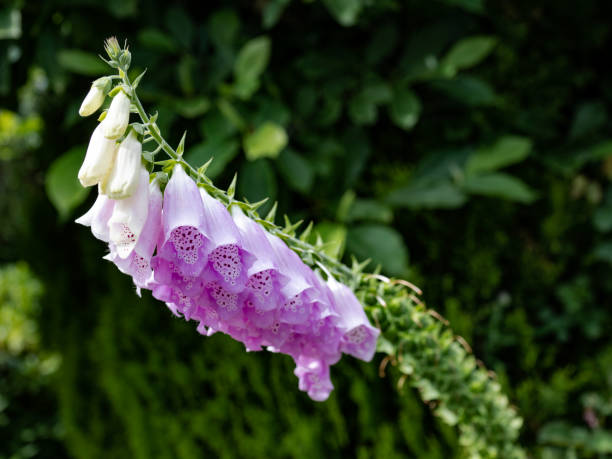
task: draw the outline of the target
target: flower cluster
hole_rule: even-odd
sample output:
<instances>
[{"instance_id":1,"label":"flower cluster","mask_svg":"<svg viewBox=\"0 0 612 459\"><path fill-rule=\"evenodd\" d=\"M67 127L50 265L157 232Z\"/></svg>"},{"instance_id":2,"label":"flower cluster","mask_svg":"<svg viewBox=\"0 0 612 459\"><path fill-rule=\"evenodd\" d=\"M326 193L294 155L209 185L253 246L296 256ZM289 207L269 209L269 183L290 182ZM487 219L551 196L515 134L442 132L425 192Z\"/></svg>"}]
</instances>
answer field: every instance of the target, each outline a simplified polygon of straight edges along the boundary
<instances>
[{"instance_id":1,"label":"flower cluster","mask_svg":"<svg viewBox=\"0 0 612 459\"><path fill-rule=\"evenodd\" d=\"M204 335L223 332L242 342L248 351L267 350L291 355L296 365L295 374L299 380L299 388L316 401L326 400L333 388L328 368L340 359L343 352L368 362L373 357L379 330L371 326L361 305L351 290L327 273L326 278L311 269L278 237L266 231L256 222L244 214L237 204L228 209L194 182L180 164L176 164L162 195L158 179L150 180L149 172L141 164L142 147L136 131L128 128L131 98L121 89L116 94L104 119L93 133L79 177L84 186L98 184L99 195L92 208L76 222L90 227L95 237L109 244L109 253L105 258L111 261L123 272L131 276L137 288L151 290L154 297L164 302L174 315L197 322L197 330ZM93 113L103 102L105 95L98 97L101 85L95 83L84 102L83 114Z\"/></svg>"}]
</instances>

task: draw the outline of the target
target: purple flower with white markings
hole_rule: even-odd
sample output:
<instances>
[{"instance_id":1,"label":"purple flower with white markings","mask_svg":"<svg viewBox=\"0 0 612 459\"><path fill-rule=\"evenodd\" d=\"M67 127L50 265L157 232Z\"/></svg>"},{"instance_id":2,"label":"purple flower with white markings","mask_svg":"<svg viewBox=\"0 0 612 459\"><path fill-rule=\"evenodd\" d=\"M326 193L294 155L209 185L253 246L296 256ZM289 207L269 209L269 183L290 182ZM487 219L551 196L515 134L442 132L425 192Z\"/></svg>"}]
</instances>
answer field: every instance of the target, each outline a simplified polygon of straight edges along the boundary
<instances>
[{"instance_id":1,"label":"purple flower with white markings","mask_svg":"<svg viewBox=\"0 0 612 459\"><path fill-rule=\"evenodd\" d=\"M176 272L184 276L195 277L201 273L207 263L210 243L205 234L205 222L204 211L197 185L186 173L181 166L176 166L164 192L162 225L163 232L158 249L157 257L161 258L175 267Z\"/></svg>"},{"instance_id":2,"label":"purple flower with white markings","mask_svg":"<svg viewBox=\"0 0 612 459\"><path fill-rule=\"evenodd\" d=\"M339 315L338 322L338 327L342 332L342 337L339 349L343 352L365 361L370 361L373 357L376 350L376 342L381 330L372 326L367 317L363 308L354 294L348 287L340 283L330 276L327 282L334 308Z\"/></svg>"},{"instance_id":3,"label":"purple flower with white markings","mask_svg":"<svg viewBox=\"0 0 612 459\"><path fill-rule=\"evenodd\" d=\"M76 221L91 228L93 235L109 244L110 253L105 257L115 263L122 272L131 275L138 291L142 288L151 289L154 297L164 302L173 314L198 323L197 331L207 337L216 332L222 332L243 343L248 351L267 350L291 355L296 364L295 374L299 380L299 388L316 401L326 400L333 388L330 378L330 366L338 362L343 352L367 361L373 356L379 331L370 324L362 307L351 290L338 282L328 272L326 281L311 269L278 237L270 233L235 206L230 211L195 183L180 166L176 166L162 196L157 180L149 184L147 171L142 168L135 193L125 199L114 200L100 194L90 210Z\"/></svg>"}]
</instances>

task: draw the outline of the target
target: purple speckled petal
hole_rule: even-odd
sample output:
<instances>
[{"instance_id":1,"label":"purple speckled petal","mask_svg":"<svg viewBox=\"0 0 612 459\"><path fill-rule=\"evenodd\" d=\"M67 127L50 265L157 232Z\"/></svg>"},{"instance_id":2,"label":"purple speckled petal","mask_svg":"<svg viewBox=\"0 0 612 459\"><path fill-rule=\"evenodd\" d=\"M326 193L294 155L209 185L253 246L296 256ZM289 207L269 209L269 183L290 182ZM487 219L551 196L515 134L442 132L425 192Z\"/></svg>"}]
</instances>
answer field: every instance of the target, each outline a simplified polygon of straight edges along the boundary
<instances>
[{"instance_id":1,"label":"purple speckled petal","mask_svg":"<svg viewBox=\"0 0 612 459\"><path fill-rule=\"evenodd\" d=\"M299 389L308 393L309 397L316 401L325 401L333 389L333 385L331 382L329 372L329 366L317 359L301 357L297 359L294 373L299 379Z\"/></svg>"},{"instance_id":2,"label":"purple speckled petal","mask_svg":"<svg viewBox=\"0 0 612 459\"><path fill-rule=\"evenodd\" d=\"M170 261L175 261L183 275L198 276L206 264L208 256L210 243L205 233L205 224L204 211L197 185L185 172L181 166L176 166L164 192L162 225L163 229L163 236L158 248L158 255Z\"/></svg>"},{"instance_id":3,"label":"purple speckled petal","mask_svg":"<svg viewBox=\"0 0 612 459\"><path fill-rule=\"evenodd\" d=\"M248 271L256 258L244 248L239 231L228 211L224 205L210 196L204 189L200 188L200 193L204 209L206 233L211 242L211 248L206 276L209 280L218 282L227 292L238 293L243 290L248 279Z\"/></svg>"},{"instance_id":4,"label":"purple speckled petal","mask_svg":"<svg viewBox=\"0 0 612 459\"><path fill-rule=\"evenodd\" d=\"M338 326L343 332L340 349L344 352L365 361L369 361L373 358L376 348L376 341L381 331L371 325L362 306L351 290L346 286L338 282L331 275L327 281L333 306L339 315L338 322Z\"/></svg>"}]
</instances>

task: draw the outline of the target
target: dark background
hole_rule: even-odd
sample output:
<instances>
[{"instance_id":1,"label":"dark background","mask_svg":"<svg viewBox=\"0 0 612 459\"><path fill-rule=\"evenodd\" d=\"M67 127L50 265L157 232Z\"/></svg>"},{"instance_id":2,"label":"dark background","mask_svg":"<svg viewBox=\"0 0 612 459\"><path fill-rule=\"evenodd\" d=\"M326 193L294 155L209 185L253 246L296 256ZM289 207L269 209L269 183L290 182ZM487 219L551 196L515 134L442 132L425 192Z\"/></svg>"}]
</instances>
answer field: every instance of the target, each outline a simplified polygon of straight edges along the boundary
<instances>
[{"instance_id":1,"label":"dark background","mask_svg":"<svg viewBox=\"0 0 612 459\"><path fill-rule=\"evenodd\" d=\"M51 0L2 2L0 16L0 457L45 457L447 457L461 454L455 430L442 424L407 383L399 392L393 378L378 376L379 358L367 365L347 358L331 369L335 390L327 403L314 403L298 390L289 357L245 352L241 345L222 335L204 338L147 294L138 299L129 280L103 259L105 246L72 221L89 207L95 196L79 186L75 176L95 120L78 118L77 110L93 79L109 71L99 58L104 39L112 35L131 44L133 76L148 68L138 92L150 112L159 111L159 126L174 145L187 129L186 157L195 167L214 157L209 176L224 187L238 170L238 195L254 201L270 196L293 219L313 220L332 256L370 258L385 274L405 278L422 287L427 305L443 314L497 377L525 420L520 441L534 457L604 457L612 453L612 359L610 297L612 290L612 150L610 61L612 5L607 2L441 0L437 1L295 0L192 2Z\"/></svg>"}]
</instances>

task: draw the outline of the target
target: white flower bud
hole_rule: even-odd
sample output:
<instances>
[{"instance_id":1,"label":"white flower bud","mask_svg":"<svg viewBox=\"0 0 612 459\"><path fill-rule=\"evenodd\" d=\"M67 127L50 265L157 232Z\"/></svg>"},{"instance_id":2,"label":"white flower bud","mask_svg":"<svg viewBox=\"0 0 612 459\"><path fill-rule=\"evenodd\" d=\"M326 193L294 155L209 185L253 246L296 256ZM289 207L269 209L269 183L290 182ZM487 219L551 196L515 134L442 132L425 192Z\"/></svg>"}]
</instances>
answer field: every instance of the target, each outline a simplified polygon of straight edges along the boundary
<instances>
[{"instance_id":1,"label":"white flower bud","mask_svg":"<svg viewBox=\"0 0 612 459\"><path fill-rule=\"evenodd\" d=\"M105 118L102 123L104 127L104 136L110 139L116 139L122 136L125 132L129 123L130 107L130 99L123 91L119 91L114 97L111 103Z\"/></svg>"},{"instance_id":2,"label":"white flower bud","mask_svg":"<svg viewBox=\"0 0 612 459\"><path fill-rule=\"evenodd\" d=\"M83 117L89 116L98 110L104 102L106 95L111 84L111 80L107 77L102 77L93 82L91 87L88 93L84 99L79 110L79 115Z\"/></svg>"},{"instance_id":3,"label":"white flower bud","mask_svg":"<svg viewBox=\"0 0 612 459\"><path fill-rule=\"evenodd\" d=\"M132 129L127 137L123 140L119 146L114 163L108 178L101 183L101 191L110 198L115 200L127 198L133 194L137 187L140 174L141 164L142 145L138 140L135 133Z\"/></svg>"},{"instance_id":4,"label":"white flower bud","mask_svg":"<svg viewBox=\"0 0 612 459\"><path fill-rule=\"evenodd\" d=\"M117 150L116 141L108 139L104 136L102 124L98 124L91 137L83 163L79 171L78 177L83 187L94 185L106 179L111 170Z\"/></svg>"}]
</instances>

